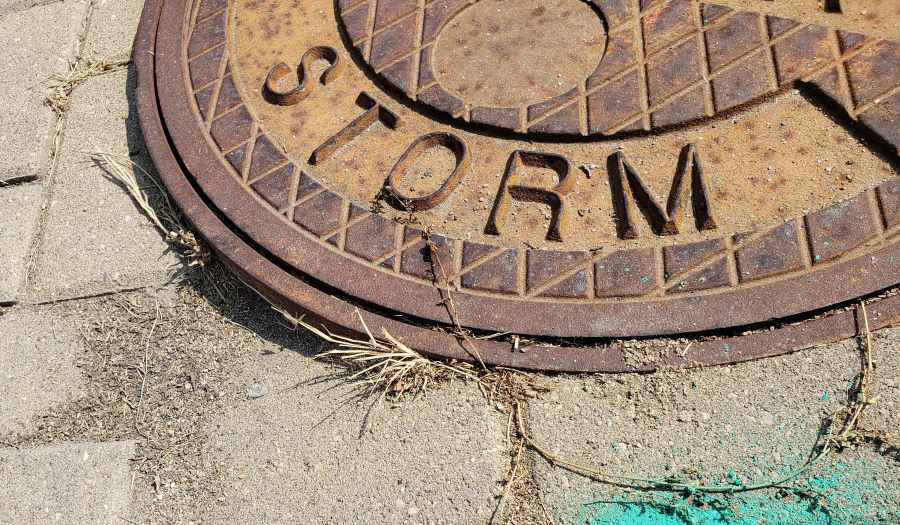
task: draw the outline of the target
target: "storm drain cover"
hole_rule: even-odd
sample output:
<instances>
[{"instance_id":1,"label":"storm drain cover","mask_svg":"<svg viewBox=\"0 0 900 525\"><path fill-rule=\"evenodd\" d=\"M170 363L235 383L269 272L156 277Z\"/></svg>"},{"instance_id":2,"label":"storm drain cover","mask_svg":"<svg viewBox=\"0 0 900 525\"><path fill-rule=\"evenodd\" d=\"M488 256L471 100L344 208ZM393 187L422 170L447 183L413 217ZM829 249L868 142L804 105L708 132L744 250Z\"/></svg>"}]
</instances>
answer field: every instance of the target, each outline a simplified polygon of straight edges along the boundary
<instances>
[{"instance_id":1,"label":"storm drain cover","mask_svg":"<svg viewBox=\"0 0 900 525\"><path fill-rule=\"evenodd\" d=\"M873 298L867 313L874 328L898 320L900 308L890 291L900 282L900 209L900 42L896 30L860 27L860 21L825 15L806 21L691 0L148 0L136 45L139 113L148 148L169 190L200 233L239 276L273 301L335 331L394 337L427 354L527 368L616 371L674 364L726 363L778 353L858 332L857 298Z\"/></svg>"}]
</instances>

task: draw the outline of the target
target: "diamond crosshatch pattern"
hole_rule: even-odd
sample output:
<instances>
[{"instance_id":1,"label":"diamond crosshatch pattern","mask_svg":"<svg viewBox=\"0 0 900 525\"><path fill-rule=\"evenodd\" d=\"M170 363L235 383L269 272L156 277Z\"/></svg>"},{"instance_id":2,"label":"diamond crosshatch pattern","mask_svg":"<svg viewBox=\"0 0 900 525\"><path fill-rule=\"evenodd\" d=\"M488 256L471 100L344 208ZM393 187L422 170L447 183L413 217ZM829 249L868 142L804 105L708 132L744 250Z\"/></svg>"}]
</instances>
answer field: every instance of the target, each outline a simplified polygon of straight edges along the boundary
<instances>
[{"instance_id":1,"label":"diamond crosshatch pattern","mask_svg":"<svg viewBox=\"0 0 900 525\"><path fill-rule=\"evenodd\" d=\"M508 90L496 108L482 95L478 104L453 94L432 68L435 46L443 69L447 66L441 34L452 20L458 37L468 18L455 19L477 0L342 0L288 5L266 0L147 0L136 49L139 115L151 154L175 200L231 269L277 303L326 326L361 334L363 323L375 331L386 330L425 354L472 360L464 340L440 329L460 320L466 329L537 337L520 352L505 338L478 341L485 362L529 369L616 371L735 362L779 353L852 334L859 311L828 308L895 286L900 272L900 181L890 175L898 135L897 43L858 34L688 0L596 0L594 13L602 13L605 40L578 38L602 51L561 76L564 80L532 90ZM436 129L460 134L494 181L501 161L525 141L575 163L597 151L613 160L606 135L635 131L612 139L637 152L636 167L649 160L643 148L657 138L668 148L696 147L690 137L699 137L703 149L736 145L698 136L706 127L682 125L711 117L740 126L738 151L757 151L776 135L751 131L762 115L751 103L778 94L774 108L787 99L794 108L847 120L798 127L803 142L811 130L831 129L838 153L874 175L847 185L849 197L836 202L816 188L809 206L789 204L764 221L734 222L730 205L753 185L710 186L729 208L708 207L696 194L706 183L698 156L690 174L677 167L668 204L645 210L638 238L625 237L609 223L597 238L529 244L528 240L467 233L468 221L446 231L425 216L422 224L368 202L370 191L409 141ZM318 86L308 102L287 110L271 98L265 71L280 60L293 63L309 46L325 46L352 67L331 87ZM659 363L632 364L620 344L596 346L596 338L674 335L692 338L689 348L663 349ZM628 184L635 200L660 199L660 170L634 168L626 175L620 158L619 185ZM868 303L873 328L896 322L898 301L891 296ZM320 157L303 158L345 123L350 131ZM469 179L437 213L458 210L474 192ZM675 232L678 209L690 196L695 223ZM821 91L811 109L786 89L791 86ZM516 229L546 226L536 215L516 220ZM581 191L607 180L587 174L578 178ZM722 152L714 152L712 180L718 180ZM747 323L763 323L772 330L742 332ZM604 221L610 194L600 185ZM684 196L674 192L686 179L693 188ZM797 314L798 323L767 324ZM440 119L420 104L454 116ZM811 153L802 162L816 162L817 140ZM379 101L373 114L362 98ZM790 140L791 129L778 131L778 139ZM451 291L456 318L445 305ZM482 220L481 204L475 204L474 221ZM478 122L516 133L486 130ZM366 135L347 143L364 125ZM881 138L858 133L865 126ZM517 106L518 92L531 98ZM512 37L528 30L513 25ZM515 21L508 11L496 20ZM646 133L672 127L673 133Z\"/></svg>"},{"instance_id":2,"label":"diamond crosshatch pattern","mask_svg":"<svg viewBox=\"0 0 900 525\"><path fill-rule=\"evenodd\" d=\"M349 39L368 64L389 83L417 101L458 118L511 130L566 135L609 135L623 131L650 130L713 116L777 91L799 79L816 85L854 117L897 142L897 124L872 102L890 100L889 104L900 105L900 71L883 66L900 60L900 44L852 33L690 0L643 2L636 0L591 0L604 15L609 28L607 49L595 72L567 93L529 106L510 108L474 107L442 87L432 69L432 48L442 28L459 13L479 0L432 0L427 2L386 0L340 1L342 23ZM866 71L882 66L876 83L861 80Z\"/></svg>"},{"instance_id":3,"label":"diamond crosshatch pattern","mask_svg":"<svg viewBox=\"0 0 900 525\"><path fill-rule=\"evenodd\" d=\"M826 262L878 236L886 243L896 235L896 214L884 194L894 195L900 186L895 180L853 199L770 230L681 245L601 253L514 249L440 237L447 283L476 293L559 298L588 301L626 300L630 298L707 291L803 271ZM691 56L723 57L705 61L698 79L657 96L654 89L634 91L642 97L639 110L604 131L618 131L622 123L637 118L646 129L673 111L683 98L690 109L706 108L708 114L740 104L802 76L838 98L853 116L862 116L873 107L873 86L854 90L853 74L870 61L898 51L897 44L854 34L801 25L790 21L682 0L649 4L637 19L621 15L609 34L636 31L648 55L612 74L599 67L582 94L590 109L593 99L633 73L652 79L655 73L654 58L663 53L679 54L685 45L692 48ZM198 109L208 130L241 180L276 211L302 231L344 253L399 276L431 282L437 277L421 270L421 252L427 249L422 230L384 219L329 190L289 160L258 125L235 88L225 43L226 1L206 0L199 3L187 51ZM425 15L416 2L370 1L346 6L343 15L361 10L376 13L367 35L379 35L419 16L420 27L428 17L428 8L442 12L445 20L467 4L440 0L426 4ZM738 64L752 63L767 56L766 79L762 86L751 83L734 90L727 74ZM656 21L667 10L696 23L673 30ZM717 40L709 54L693 53L715 31L739 36ZM879 98L898 97L900 79L886 78ZM834 223L852 234L842 244L825 240L835 229ZM355 43L370 57L379 40L368 37ZM423 38L426 46L432 41L439 25L429 20ZM696 104L684 97L703 89L705 104ZM623 266L634 269L631 276L611 275ZM544 121L565 104L540 113ZM820 54L800 55L798 50L822 50ZM758 37L747 37L746 26L758 31ZM667 34L657 38L645 38L659 30ZM828 228L821 227L821 216L828 215ZM779 260L771 261L771 253L785 254ZM401 56L382 69L406 59ZM738 269L729 275L728 266Z\"/></svg>"}]
</instances>

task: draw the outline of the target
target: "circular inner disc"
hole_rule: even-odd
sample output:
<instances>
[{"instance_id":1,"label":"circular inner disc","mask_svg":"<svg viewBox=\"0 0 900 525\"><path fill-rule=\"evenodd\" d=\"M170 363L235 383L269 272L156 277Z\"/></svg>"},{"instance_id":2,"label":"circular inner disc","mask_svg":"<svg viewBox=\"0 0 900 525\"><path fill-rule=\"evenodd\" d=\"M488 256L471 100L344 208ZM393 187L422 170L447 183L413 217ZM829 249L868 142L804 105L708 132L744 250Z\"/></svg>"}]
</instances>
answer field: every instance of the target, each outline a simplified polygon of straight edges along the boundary
<instances>
[{"instance_id":1,"label":"circular inner disc","mask_svg":"<svg viewBox=\"0 0 900 525\"><path fill-rule=\"evenodd\" d=\"M153 55L140 72L151 75L157 101L140 106L145 133L155 121L185 176L165 180L172 194L195 192L248 249L320 295L287 296L266 274L253 278L278 301L358 331L357 318L321 315L322 303L348 304L419 333L441 328L566 341L573 348L553 357L555 369L578 369L596 339L708 334L817 315L836 305L891 288L900 282L900 161L900 44L895 30L851 18L795 21L781 13L758 13L692 0L308 0L301 3L272 0L177 0L147 4L140 36ZM238 267L236 248L199 229L223 257Z\"/></svg>"}]
</instances>

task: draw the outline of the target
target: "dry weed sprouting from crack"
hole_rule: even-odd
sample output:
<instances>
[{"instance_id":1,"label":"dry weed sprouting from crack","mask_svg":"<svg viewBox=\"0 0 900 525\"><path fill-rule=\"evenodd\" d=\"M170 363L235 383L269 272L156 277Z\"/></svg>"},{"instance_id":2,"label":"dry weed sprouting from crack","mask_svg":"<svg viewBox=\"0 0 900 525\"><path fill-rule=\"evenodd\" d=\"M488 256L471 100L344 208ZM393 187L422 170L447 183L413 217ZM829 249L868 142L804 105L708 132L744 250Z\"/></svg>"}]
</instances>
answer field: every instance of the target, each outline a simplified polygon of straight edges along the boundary
<instances>
[{"instance_id":1,"label":"dry weed sprouting from crack","mask_svg":"<svg viewBox=\"0 0 900 525\"><path fill-rule=\"evenodd\" d=\"M211 260L211 251L184 224L179 213L175 208L161 184L149 173L129 158L98 150L89 153L96 162L105 168L106 173L125 188L136 204L158 229L168 243L176 247L181 255L187 259L189 266L204 266ZM155 186L163 200L159 215L151 205L148 197L137 181L134 170L138 170ZM125 168L129 164L133 169Z\"/></svg>"},{"instance_id":2,"label":"dry weed sprouting from crack","mask_svg":"<svg viewBox=\"0 0 900 525\"><path fill-rule=\"evenodd\" d=\"M52 109L56 116L52 152L58 152L63 129L65 123L64 118L70 107L70 97L73 90L79 85L91 78L111 73L125 69L131 64L131 59L112 60L98 59L94 56L87 59L80 58L70 62L66 73L61 75L57 74L48 78L50 88L44 99L44 104Z\"/></svg>"},{"instance_id":3,"label":"dry weed sprouting from crack","mask_svg":"<svg viewBox=\"0 0 900 525\"><path fill-rule=\"evenodd\" d=\"M382 328L383 340L374 337L360 314L359 319L369 339L356 339L339 335L305 322L302 318L296 318L283 310L276 308L292 325L302 327L335 346L317 356L344 364L354 370L348 378L363 385L370 394L378 393L378 401L388 398L397 399L408 396L413 397L427 393L429 387L443 379L463 378L478 381L479 377L474 368L467 363L457 362L446 363L429 359L407 346Z\"/></svg>"},{"instance_id":4,"label":"dry weed sprouting from crack","mask_svg":"<svg viewBox=\"0 0 900 525\"><path fill-rule=\"evenodd\" d=\"M827 435L826 446L833 450L839 451L848 448L853 448L863 441L869 440L887 444L894 446L895 437L890 431L866 429L860 426L860 422L863 411L868 407L877 403L879 396L871 394L870 390L875 367L872 357L872 339L867 312L864 301L860 308L863 319L864 334L862 355L863 365L856 377L847 404L842 407L832 416Z\"/></svg>"},{"instance_id":5,"label":"dry weed sprouting from crack","mask_svg":"<svg viewBox=\"0 0 900 525\"><path fill-rule=\"evenodd\" d=\"M598 482L637 491L663 491L684 495L686 503L765 489L777 489L796 494L817 502L821 494L793 482L808 473L831 454L866 440L890 443L893 436L890 432L865 430L858 427L863 410L878 400L868 392L875 366L872 360L872 338L864 301L858 309L863 321L864 336L861 346L863 365L848 398L848 403L830 417L830 427L808 460L783 476L752 483L706 484L670 476L665 478L641 477L603 471L556 456L529 434L522 414L523 404L543 387L527 374L513 370L476 367L466 363L448 365L422 356L385 331L383 340L376 339L363 321L368 340L361 340L335 335L317 328L283 311L278 310L296 326L301 326L338 347L323 354L357 369L350 379L362 381L373 392L380 390L379 401L392 394L424 393L440 374L435 374L435 369L451 372L447 377L463 377L476 381L486 399L496 403L497 409L508 415L507 439L510 458L510 465L502 481L504 488L489 523L521 523L507 511L512 500L532 500L535 504L524 509L529 523L550 522L545 510L534 494L534 481L526 451L531 450L554 466L563 468Z\"/></svg>"},{"instance_id":6,"label":"dry weed sprouting from crack","mask_svg":"<svg viewBox=\"0 0 900 525\"><path fill-rule=\"evenodd\" d=\"M51 85L50 91L46 94L44 103L59 115L65 114L69 108L70 96L75 87L94 77L118 71L124 69L131 63L130 59L115 60L111 61L93 57L86 59L81 59L70 62L68 70L64 75L57 74L48 78Z\"/></svg>"},{"instance_id":7,"label":"dry weed sprouting from crack","mask_svg":"<svg viewBox=\"0 0 900 525\"><path fill-rule=\"evenodd\" d=\"M680 479L640 477L604 471L562 458L550 452L546 446L536 441L528 432L522 414L522 403L515 405L515 416L516 432L526 446L548 461L551 465L563 468L598 482L636 490L666 491L684 494L688 499L700 495L726 495L775 488L806 495L809 489L788 484L808 472L828 456L867 439L886 441L892 437L888 431L873 432L860 429L859 422L863 411L878 400L869 393L874 365L872 358L872 340L865 303L861 303L859 310L863 319L864 336L861 346L863 364L848 398L848 403L831 416L828 430L818 447L806 462L786 474L775 478L752 483L712 484L691 483Z\"/></svg>"},{"instance_id":8,"label":"dry weed sprouting from crack","mask_svg":"<svg viewBox=\"0 0 900 525\"><path fill-rule=\"evenodd\" d=\"M451 291L451 287L442 263L437 246L435 244L429 229L426 228L424 235L431 257L432 274L435 276L435 284L441 292L445 306L454 324L455 334L460 340L461 346L475 358L483 369L487 368L481 356L477 346L472 340L469 333L463 327L459 319L459 315L454 303ZM438 275L440 278L440 286L437 281Z\"/></svg>"},{"instance_id":9,"label":"dry weed sprouting from crack","mask_svg":"<svg viewBox=\"0 0 900 525\"><path fill-rule=\"evenodd\" d=\"M549 391L549 387L535 379L533 375L516 370L499 367L490 368L482 363L477 366L466 362L452 361L446 362L429 358L415 351L383 329L381 339L374 336L360 315L360 320L368 339L358 339L334 334L304 321L275 306L277 311L295 327L305 328L335 347L320 354L319 358L326 358L348 367L351 371L349 379L360 383L369 394L376 395L376 405L388 399L395 401L427 394L429 388L437 383L459 379L475 382L485 399L496 409L508 417L506 437L510 456L510 466L501 482L504 487L489 523L498 523L506 514L510 500L525 501L537 500L535 487L526 464L529 460L525 457L526 443L518 436L514 438L514 408L541 392ZM538 503L537 508L515 508L516 513L528 520L521 523L550 522L545 510Z\"/></svg>"},{"instance_id":10,"label":"dry weed sprouting from crack","mask_svg":"<svg viewBox=\"0 0 900 525\"><path fill-rule=\"evenodd\" d=\"M319 354L319 358L328 359L348 367L351 371L349 379L363 385L370 394L378 393L378 400L390 399L395 400L427 394L430 387L444 380L462 379L472 381L477 385L483 396L499 410L507 414L515 404L532 397L538 392L550 390L547 386L537 381L531 374L501 367L477 367L470 363L452 360L444 361L427 357L406 345L383 328L381 339L374 336L358 311L359 318L368 338L360 339L340 335L310 324L278 307L272 306L294 327L303 327L334 347Z\"/></svg>"}]
</instances>

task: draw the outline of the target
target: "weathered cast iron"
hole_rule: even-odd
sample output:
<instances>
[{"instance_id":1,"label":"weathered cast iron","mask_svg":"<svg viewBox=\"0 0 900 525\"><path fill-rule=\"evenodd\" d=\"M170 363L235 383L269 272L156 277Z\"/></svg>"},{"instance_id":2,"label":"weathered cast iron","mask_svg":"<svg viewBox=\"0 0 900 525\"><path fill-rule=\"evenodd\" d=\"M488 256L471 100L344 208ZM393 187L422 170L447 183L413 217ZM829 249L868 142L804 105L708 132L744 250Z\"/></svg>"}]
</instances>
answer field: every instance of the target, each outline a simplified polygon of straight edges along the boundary
<instances>
[{"instance_id":1,"label":"weathered cast iron","mask_svg":"<svg viewBox=\"0 0 900 525\"><path fill-rule=\"evenodd\" d=\"M900 284L900 180L896 178L900 140L900 44L891 40L688 0L574 0L552 4L495 0L317 0L306 2L199 0L147 1L135 46L138 110L147 146L167 188L194 226L235 273L274 302L334 330L387 332L430 355L532 369L580 371L619 371L733 362L772 355L854 334L861 328L855 299L881 293ZM829 164L813 175L804 165L787 174L744 178L741 164L789 162L793 154L801 164L810 155ZM872 329L900 320L900 299L886 294L867 308ZM781 133L768 154L731 137ZM685 337L677 343L620 343L605 341L649 336ZM758 215L742 203L780 199L779 208ZM864 175L835 173L834 166L854 151L847 166L864 165ZM815 127L791 114L809 105ZM560 49L531 45L546 33ZM464 332L511 335L486 340L459 334ZM837 198L836 180L856 192Z\"/></svg>"}]
</instances>

